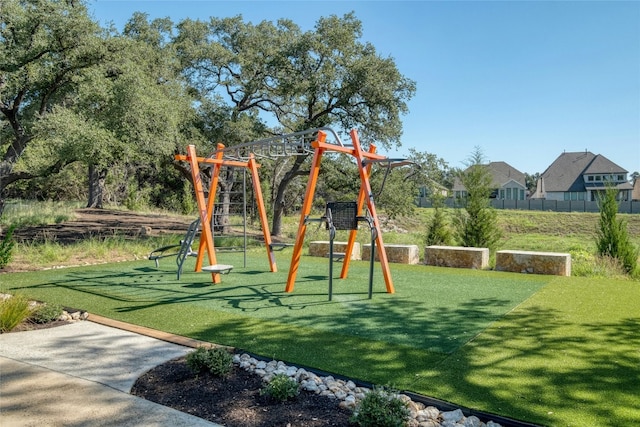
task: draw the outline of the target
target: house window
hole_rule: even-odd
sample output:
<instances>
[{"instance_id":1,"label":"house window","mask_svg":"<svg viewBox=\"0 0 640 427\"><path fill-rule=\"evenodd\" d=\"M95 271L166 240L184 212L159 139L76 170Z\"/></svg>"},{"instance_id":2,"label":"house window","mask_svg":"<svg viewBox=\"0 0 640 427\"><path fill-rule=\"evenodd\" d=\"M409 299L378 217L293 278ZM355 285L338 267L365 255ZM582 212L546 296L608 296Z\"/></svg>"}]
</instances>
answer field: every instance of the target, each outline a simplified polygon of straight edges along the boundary
<instances>
[{"instance_id":1,"label":"house window","mask_svg":"<svg viewBox=\"0 0 640 427\"><path fill-rule=\"evenodd\" d=\"M602 179L603 178L599 175L596 175L595 177L595 181L601 181Z\"/></svg>"},{"instance_id":2,"label":"house window","mask_svg":"<svg viewBox=\"0 0 640 427\"><path fill-rule=\"evenodd\" d=\"M512 198L512 190L511 188L507 188L506 191L506 198L507 200L511 200Z\"/></svg>"},{"instance_id":3,"label":"house window","mask_svg":"<svg viewBox=\"0 0 640 427\"><path fill-rule=\"evenodd\" d=\"M585 193L583 192L565 192L564 195L564 200L567 201L581 201L585 200Z\"/></svg>"},{"instance_id":4,"label":"house window","mask_svg":"<svg viewBox=\"0 0 640 427\"><path fill-rule=\"evenodd\" d=\"M617 178L618 181L620 182L625 181L625 175L618 175Z\"/></svg>"},{"instance_id":5,"label":"house window","mask_svg":"<svg viewBox=\"0 0 640 427\"><path fill-rule=\"evenodd\" d=\"M520 191L520 195L519 200L525 200L525 192L522 188Z\"/></svg>"},{"instance_id":6,"label":"house window","mask_svg":"<svg viewBox=\"0 0 640 427\"><path fill-rule=\"evenodd\" d=\"M499 196L501 200L504 200L505 196L505 192L504 189L500 189L499 194L501 195Z\"/></svg>"},{"instance_id":7,"label":"house window","mask_svg":"<svg viewBox=\"0 0 640 427\"><path fill-rule=\"evenodd\" d=\"M587 179L589 182L593 182L594 181L594 177L595 176L591 175L587 177Z\"/></svg>"}]
</instances>

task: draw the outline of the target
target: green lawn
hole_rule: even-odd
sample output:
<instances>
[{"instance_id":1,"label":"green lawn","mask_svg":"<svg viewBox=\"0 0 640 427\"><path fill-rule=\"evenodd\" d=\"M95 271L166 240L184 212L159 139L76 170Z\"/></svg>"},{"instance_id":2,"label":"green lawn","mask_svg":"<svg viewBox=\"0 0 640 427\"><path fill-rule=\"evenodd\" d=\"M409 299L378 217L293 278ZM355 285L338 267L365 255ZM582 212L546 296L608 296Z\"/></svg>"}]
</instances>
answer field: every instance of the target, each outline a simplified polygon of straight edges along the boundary
<instances>
[{"instance_id":1,"label":"green lawn","mask_svg":"<svg viewBox=\"0 0 640 427\"><path fill-rule=\"evenodd\" d=\"M385 385L391 385L466 406L540 424L586 426L615 424L619 426L640 424L640 315L640 286L634 281L543 276L391 264L396 294L386 294L380 268L375 268L374 299L368 300L368 262L353 262L347 279L337 279L339 264L335 269L333 301L328 301L328 260L303 256L294 293L284 293L291 250L277 253L279 273L269 273L264 252L250 252L248 268L242 268L242 254L220 253L217 261L237 266L219 285L212 285L209 274L192 273L193 259L178 282L173 261L167 258L157 270L152 262L143 261L34 272L0 275L0 290L84 309L93 313L194 338L229 345L261 355Z\"/></svg>"}]
</instances>

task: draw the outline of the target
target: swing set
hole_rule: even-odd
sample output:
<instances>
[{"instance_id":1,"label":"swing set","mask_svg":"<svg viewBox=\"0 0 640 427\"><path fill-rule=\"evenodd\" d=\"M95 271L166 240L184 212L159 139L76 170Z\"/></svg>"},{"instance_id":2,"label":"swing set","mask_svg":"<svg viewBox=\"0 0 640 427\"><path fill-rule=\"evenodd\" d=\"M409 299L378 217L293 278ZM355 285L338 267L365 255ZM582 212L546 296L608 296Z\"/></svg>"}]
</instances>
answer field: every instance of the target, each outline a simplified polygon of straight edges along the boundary
<instances>
[{"instance_id":1,"label":"swing set","mask_svg":"<svg viewBox=\"0 0 640 427\"><path fill-rule=\"evenodd\" d=\"M217 263L211 224L212 213L214 208L220 170L224 166L247 168L250 172L259 217L271 272L277 272L274 250L269 230L259 178L256 156L272 158L276 157L313 154L311 166L292 255L285 291L293 292L302 254L305 235L310 218L322 157L326 153L339 153L353 156L357 163L361 185L356 202L348 204L328 203L325 215L320 220L326 223L331 235L331 244L337 229L350 230L340 278L347 278L350 262L350 256L356 240L358 221L366 220L371 230L372 242L369 295L371 299L372 285L374 241L383 274L387 293L395 293L369 178L373 164L381 164L389 169L408 164L404 159L391 159L376 153L376 146L371 144L368 151L363 151L356 129L350 132L352 145L345 145L331 128L318 128L251 142L230 147L218 143L216 151L209 157L197 157L194 144L187 146L187 155L176 155L174 159L189 162L199 212L200 224L202 228L195 271L211 272L213 284L221 283L220 275L230 271L234 267ZM207 198L203 189L200 164L212 166L211 180ZM332 253L330 256L329 300L332 292ZM203 266L205 251L208 255L209 265ZM365 202L368 215L363 217ZM333 136L332 141L326 141L329 134Z\"/></svg>"}]
</instances>

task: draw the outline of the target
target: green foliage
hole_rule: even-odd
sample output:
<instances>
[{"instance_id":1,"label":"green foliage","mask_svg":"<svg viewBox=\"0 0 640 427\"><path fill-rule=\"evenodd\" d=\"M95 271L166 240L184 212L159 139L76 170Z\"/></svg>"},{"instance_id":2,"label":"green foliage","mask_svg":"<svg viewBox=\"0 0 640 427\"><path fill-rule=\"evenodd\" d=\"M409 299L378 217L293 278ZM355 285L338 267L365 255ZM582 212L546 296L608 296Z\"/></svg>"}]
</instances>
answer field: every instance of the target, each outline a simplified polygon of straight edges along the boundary
<instances>
[{"instance_id":1,"label":"green foliage","mask_svg":"<svg viewBox=\"0 0 640 427\"><path fill-rule=\"evenodd\" d=\"M390 391L380 387L376 387L366 394L354 412L351 421L355 424L362 427L402 427L408 424L410 413L407 403L401 400L396 392Z\"/></svg>"},{"instance_id":2,"label":"green foliage","mask_svg":"<svg viewBox=\"0 0 640 427\"><path fill-rule=\"evenodd\" d=\"M63 309L61 305L45 303L40 305L34 310L30 313L29 320L34 323L41 324L49 323L56 320L62 315Z\"/></svg>"},{"instance_id":3,"label":"green foliage","mask_svg":"<svg viewBox=\"0 0 640 427\"><path fill-rule=\"evenodd\" d=\"M284 374L276 374L264 388L260 390L261 395L265 395L275 400L282 402L286 401L295 397L299 394L299 386L296 380Z\"/></svg>"},{"instance_id":4,"label":"green foliage","mask_svg":"<svg viewBox=\"0 0 640 427\"><path fill-rule=\"evenodd\" d=\"M233 357L228 351L219 347L208 348L200 347L193 352L189 353L186 357L186 362L188 366L194 373L209 372L216 376L223 376L227 374L231 371L233 364Z\"/></svg>"},{"instance_id":5,"label":"green foliage","mask_svg":"<svg viewBox=\"0 0 640 427\"><path fill-rule=\"evenodd\" d=\"M494 250L502 234L498 226L496 210L490 206L490 199L492 179L489 171L483 163L484 157L480 148L476 147L469 160L467 169L460 174L459 178L466 191L467 196L460 200L464 209L458 210L454 216L453 221L456 238L461 245L468 247L485 247Z\"/></svg>"},{"instance_id":6,"label":"green foliage","mask_svg":"<svg viewBox=\"0 0 640 427\"><path fill-rule=\"evenodd\" d=\"M376 207L382 208L389 218L394 219L399 217L412 215L416 206L415 201L418 191L418 187L414 181L405 179L406 171L401 168L388 170L384 168L371 175L371 185L374 192ZM361 183L358 180L358 189Z\"/></svg>"},{"instance_id":7,"label":"green foliage","mask_svg":"<svg viewBox=\"0 0 640 427\"><path fill-rule=\"evenodd\" d=\"M70 161L60 158L65 154L65 150L58 150L55 145L43 148L40 152L53 154L43 156L33 155L29 158L33 165L20 164L29 146L39 144L34 126L58 106L73 104L76 86L84 73L103 59L107 50L99 25L91 20L84 2L29 0L3 0L0 9L0 54L2 60L2 89L0 102L3 106L1 118L14 124L3 129L0 145L0 149L4 150L0 179L0 194L13 180L36 175L45 175L57 172Z\"/></svg>"},{"instance_id":8,"label":"green foliage","mask_svg":"<svg viewBox=\"0 0 640 427\"><path fill-rule=\"evenodd\" d=\"M439 195L434 192L432 195L433 207L433 215L427 225L427 233L425 241L427 246L434 245L450 245L452 240L452 235L445 216L444 207L444 197Z\"/></svg>"},{"instance_id":9,"label":"green foliage","mask_svg":"<svg viewBox=\"0 0 640 427\"><path fill-rule=\"evenodd\" d=\"M11 260L13 253L15 242L13 238L13 233L15 229L15 225L8 228L7 232L0 243L0 269L2 269L8 265Z\"/></svg>"},{"instance_id":10,"label":"green foliage","mask_svg":"<svg viewBox=\"0 0 640 427\"><path fill-rule=\"evenodd\" d=\"M188 181L184 181L183 190L180 195L180 199L181 213L185 215L189 215L197 212L197 204L194 196L194 192L191 183Z\"/></svg>"},{"instance_id":11,"label":"green foliage","mask_svg":"<svg viewBox=\"0 0 640 427\"><path fill-rule=\"evenodd\" d=\"M29 307L29 300L21 295L14 295L10 297L0 301L0 332L3 333L11 331L19 324L29 317L31 311Z\"/></svg>"},{"instance_id":12,"label":"green foliage","mask_svg":"<svg viewBox=\"0 0 640 427\"><path fill-rule=\"evenodd\" d=\"M608 188L598 200L600 211L600 218L596 235L597 254L601 256L608 256L618 260L621 264L626 272L632 275L636 274L638 267L638 262L639 250L631 242L628 235L626 222L622 219L617 219L618 205L616 198L618 191L614 188Z\"/></svg>"}]
</instances>

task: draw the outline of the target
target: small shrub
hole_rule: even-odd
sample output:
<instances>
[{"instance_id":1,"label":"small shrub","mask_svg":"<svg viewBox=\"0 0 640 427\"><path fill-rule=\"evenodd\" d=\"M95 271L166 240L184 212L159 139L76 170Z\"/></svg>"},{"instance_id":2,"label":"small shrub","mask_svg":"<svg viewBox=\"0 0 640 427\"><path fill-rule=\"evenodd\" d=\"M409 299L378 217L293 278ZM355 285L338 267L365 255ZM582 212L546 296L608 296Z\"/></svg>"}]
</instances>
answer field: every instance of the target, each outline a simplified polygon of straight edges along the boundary
<instances>
[{"instance_id":1,"label":"small shrub","mask_svg":"<svg viewBox=\"0 0 640 427\"><path fill-rule=\"evenodd\" d=\"M463 209L456 210L453 218L454 233L459 244L466 247L487 247L493 252L502 236L502 232L498 225L496 210L490 205L490 197L492 189L492 174L484 163L484 156L480 148L476 147L467 164L467 169L459 174L458 178L466 191L466 196L458 200Z\"/></svg>"},{"instance_id":2,"label":"small shrub","mask_svg":"<svg viewBox=\"0 0 640 427\"><path fill-rule=\"evenodd\" d=\"M12 330L23 321L28 318L31 312L28 299L20 295L15 295L1 301L0 302L0 332L3 333L8 332Z\"/></svg>"},{"instance_id":3,"label":"small shrub","mask_svg":"<svg viewBox=\"0 0 640 427\"><path fill-rule=\"evenodd\" d=\"M452 234L446 221L444 210L444 197L439 195L432 196L434 212L433 216L427 225L427 233L425 241L427 246L436 245L442 245L447 246L451 244L452 240Z\"/></svg>"},{"instance_id":4,"label":"small shrub","mask_svg":"<svg viewBox=\"0 0 640 427\"><path fill-rule=\"evenodd\" d=\"M231 371L233 364L233 357L229 352L222 348L209 348L199 347L193 352L189 353L186 357L187 366L195 373L199 373L207 371L216 376L223 376L227 374Z\"/></svg>"},{"instance_id":5,"label":"small shrub","mask_svg":"<svg viewBox=\"0 0 640 427\"><path fill-rule=\"evenodd\" d=\"M614 186L606 190L603 196L598 199L598 203L600 210L600 218L598 226L596 238L597 254L603 257L608 256L619 260L625 271L632 276L635 274L638 267L638 262L639 250L630 240L627 229L627 222L621 219L617 219L618 205L616 198L618 191Z\"/></svg>"},{"instance_id":6,"label":"small shrub","mask_svg":"<svg viewBox=\"0 0 640 427\"><path fill-rule=\"evenodd\" d=\"M54 304L43 304L39 306L34 310L30 313L29 320L34 323L41 324L49 323L56 320L62 315L63 309L60 305Z\"/></svg>"},{"instance_id":7,"label":"small shrub","mask_svg":"<svg viewBox=\"0 0 640 427\"><path fill-rule=\"evenodd\" d=\"M407 404L398 397L397 393L379 387L372 390L362 399L351 418L351 422L362 427L403 427L407 425L410 416L410 412Z\"/></svg>"},{"instance_id":8,"label":"small shrub","mask_svg":"<svg viewBox=\"0 0 640 427\"><path fill-rule=\"evenodd\" d=\"M273 378L260 392L260 393L278 401L283 402L289 399L293 398L299 394L299 387L296 380L284 374L276 374Z\"/></svg>"},{"instance_id":9,"label":"small shrub","mask_svg":"<svg viewBox=\"0 0 640 427\"><path fill-rule=\"evenodd\" d=\"M15 243L13 237L13 233L16 226L12 226L8 228L8 229L6 234L0 243L0 269L6 267L11 260Z\"/></svg>"}]
</instances>

